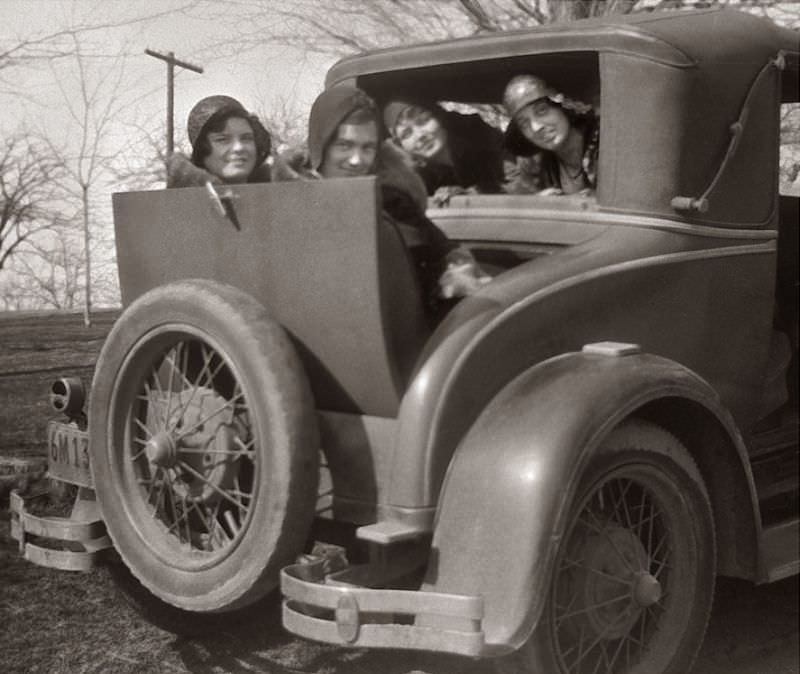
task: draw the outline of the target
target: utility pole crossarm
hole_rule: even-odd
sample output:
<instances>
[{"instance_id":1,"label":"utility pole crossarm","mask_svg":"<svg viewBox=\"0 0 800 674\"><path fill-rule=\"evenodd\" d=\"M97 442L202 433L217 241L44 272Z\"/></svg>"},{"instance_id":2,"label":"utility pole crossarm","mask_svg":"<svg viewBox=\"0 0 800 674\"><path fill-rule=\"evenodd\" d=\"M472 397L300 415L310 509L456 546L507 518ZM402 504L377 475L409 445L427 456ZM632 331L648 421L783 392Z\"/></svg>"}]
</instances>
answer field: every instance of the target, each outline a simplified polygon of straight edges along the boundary
<instances>
[{"instance_id":1,"label":"utility pole crossarm","mask_svg":"<svg viewBox=\"0 0 800 674\"><path fill-rule=\"evenodd\" d=\"M173 52L169 52L168 54L163 54L150 49L146 47L145 53L151 56L165 61L169 64L175 65L202 74L204 71L202 67L175 58Z\"/></svg>"}]
</instances>

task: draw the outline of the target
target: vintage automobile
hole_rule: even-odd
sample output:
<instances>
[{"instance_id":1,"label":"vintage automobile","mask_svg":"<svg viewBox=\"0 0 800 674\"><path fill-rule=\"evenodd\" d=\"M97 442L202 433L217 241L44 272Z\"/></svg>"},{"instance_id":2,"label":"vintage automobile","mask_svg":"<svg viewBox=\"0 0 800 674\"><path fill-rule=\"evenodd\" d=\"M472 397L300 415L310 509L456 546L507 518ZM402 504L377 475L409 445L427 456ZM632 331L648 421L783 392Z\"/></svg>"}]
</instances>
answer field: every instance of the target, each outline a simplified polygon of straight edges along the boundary
<instances>
[{"instance_id":1,"label":"vintage automobile","mask_svg":"<svg viewBox=\"0 0 800 674\"><path fill-rule=\"evenodd\" d=\"M307 638L346 646L421 649L484 658L489 668L535 673L634 672L687 674L702 642L718 575L769 583L798 572L798 197L778 194L781 107L798 100L798 35L743 12L715 9L621 16L379 51L344 59L330 69L326 86L354 82L382 103L401 94L472 106L496 105L514 74L536 73L573 98L591 102L602 110L597 191L591 195L459 195L427 213L450 237L468 246L493 279L431 327L427 320L414 270L395 223L383 213L375 178L235 186L221 192L199 188L115 194L114 211L124 310L107 339L96 367L86 417L81 383L65 379L53 384L52 403L69 418L49 426L50 474L81 486L70 518L35 516L29 498L14 494L15 532L26 558L61 568L86 568L114 546L121 585L152 619L181 631L245 615L280 586L285 629Z\"/></svg>"}]
</instances>

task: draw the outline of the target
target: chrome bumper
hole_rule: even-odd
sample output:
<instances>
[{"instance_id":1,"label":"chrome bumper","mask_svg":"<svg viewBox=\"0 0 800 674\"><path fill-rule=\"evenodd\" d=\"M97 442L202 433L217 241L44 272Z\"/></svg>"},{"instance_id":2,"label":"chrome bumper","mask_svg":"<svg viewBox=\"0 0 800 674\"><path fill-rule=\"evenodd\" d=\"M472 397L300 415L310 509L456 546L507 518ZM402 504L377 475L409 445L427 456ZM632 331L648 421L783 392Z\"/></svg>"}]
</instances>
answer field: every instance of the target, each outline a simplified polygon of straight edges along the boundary
<instances>
[{"instance_id":1,"label":"chrome bumper","mask_svg":"<svg viewBox=\"0 0 800 674\"><path fill-rule=\"evenodd\" d=\"M480 625L483 614L483 601L481 597L406 590L375 589L349 584L341 581L352 569L310 579L308 565L297 564L283 568L281 575L281 588L283 595L283 626L292 633L313 640L346 646L373 648L392 648L436 651L471 656L480 655L484 647L484 636Z\"/></svg>"},{"instance_id":2,"label":"chrome bumper","mask_svg":"<svg viewBox=\"0 0 800 674\"><path fill-rule=\"evenodd\" d=\"M80 489L70 517L43 517L31 514L26 507L26 500L15 491L10 492L11 536L19 542L19 549L24 558L38 565L70 571L88 571L99 562L104 551L113 546L106 532L105 525L99 515L91 490Z\"/></svg>"}]
</instances>

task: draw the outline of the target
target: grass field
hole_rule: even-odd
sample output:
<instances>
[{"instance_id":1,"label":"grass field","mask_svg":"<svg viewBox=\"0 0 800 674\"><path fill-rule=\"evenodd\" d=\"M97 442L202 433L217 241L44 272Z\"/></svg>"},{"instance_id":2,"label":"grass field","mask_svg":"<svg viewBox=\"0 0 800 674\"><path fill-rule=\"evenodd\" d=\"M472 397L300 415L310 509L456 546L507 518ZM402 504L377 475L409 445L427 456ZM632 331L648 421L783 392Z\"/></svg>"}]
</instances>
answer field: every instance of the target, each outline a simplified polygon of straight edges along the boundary
<instances>
[{"instance_id":1,"label":"grass field","mask_svg":"<svg viewBox=\"0 0 800 674\"><path fill-rule=\"evenodd\" d=\"M92 327L84 327L82 315L70 313L33 314L0 313L0 456L44 455L46 421L53 416L47 398L51 383L61 376L79 376L89 387L96 360L104 339L117 315L118 311L104 311L94 314Z\"/></svg>"},{"instance_id":2,"label":"grass field","mask_svg":"<svg viewBox=\"0 0 800 674\"><path fill-rule=\"evenodd\" d=\"M417 656L344 650L310 643L289 636L281 629L277 605L260 608L246 626L201 639L178 638L143 621L118 594L106 568L87 573L70 573L38 567L22 559L11 536L7 497L0 501L0 674L35 672L44 674L178 672L228 673L241 672L329 674L404 674L416 668ZM65 376L80 376L89 387L97 356L118 312L97 313L90 328L84 327L81 314L0 314L0 457L29 457L45 455L45 429L47 420L55 416L46 399L53 379ZM434 658L435 672L478 674L482 669L455 658Z\"/></svg>"},{"instance_id":3,"label":"grass field","mask_svg":"<svg viewBox=\"0 0 800 674\"><path fill-rule=\"evenodd\" d=\"M51 673L67 674L146 673L238 674L242 673L291 674L489 674L489 664L448 656L435 656L394 651L369 652L336 648L296 639L282 630L276 603L257 609L244 626L229 628L202 639L179 638L144 621L119 595L106 567L87 573L71 573L41 568L21 559L9 531L8 502L0 497L0 674ZM99 314L91 328L84 328L80 315L55 315L45 316L0 314L0 456L44 456L44 425L53 415L46 400L50 382L60 376L82 376L88 386L97 355L116 313ZM733 666L734 661L762 663L763 654L788 645L789 653L797 653L797 577L763 588L755 588L744 582L720 581L717 590L717 603L706 642L695 670L696 674L753 673L749 664Z\"/></svg>"}]
</instances>

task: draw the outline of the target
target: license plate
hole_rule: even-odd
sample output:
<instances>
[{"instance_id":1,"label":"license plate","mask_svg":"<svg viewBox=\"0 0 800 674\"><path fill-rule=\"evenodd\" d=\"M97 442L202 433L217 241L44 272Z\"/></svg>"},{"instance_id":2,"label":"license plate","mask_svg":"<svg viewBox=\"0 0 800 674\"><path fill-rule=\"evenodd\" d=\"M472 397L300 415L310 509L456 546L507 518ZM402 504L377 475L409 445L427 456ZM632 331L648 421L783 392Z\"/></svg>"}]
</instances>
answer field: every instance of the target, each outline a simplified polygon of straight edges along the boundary
<instances>
[{"instance_id":1,"label":"license plate","mask_svg":"<svg viewBox=\"0 0 800 674\"><path fill-rule=\"evenodd\" d=\"M92 488L93 484L90 466L89 443L88 433L79 429L75 426L51 420L48 424L48 472L51 477L81 486Z\"/></svg>"}]
</instances>

